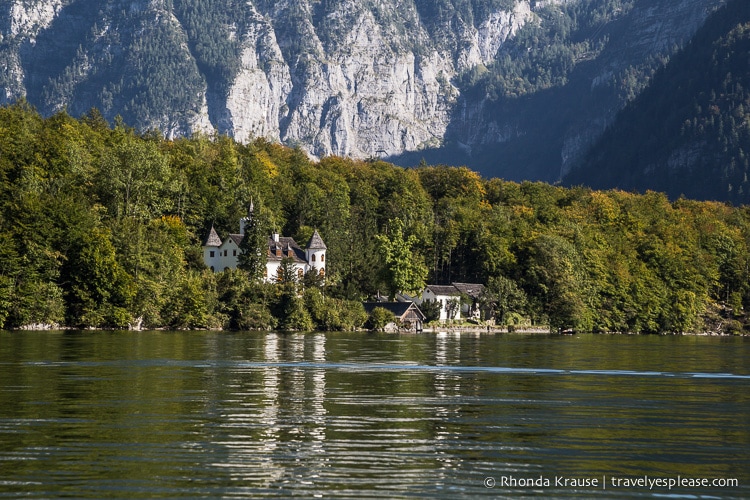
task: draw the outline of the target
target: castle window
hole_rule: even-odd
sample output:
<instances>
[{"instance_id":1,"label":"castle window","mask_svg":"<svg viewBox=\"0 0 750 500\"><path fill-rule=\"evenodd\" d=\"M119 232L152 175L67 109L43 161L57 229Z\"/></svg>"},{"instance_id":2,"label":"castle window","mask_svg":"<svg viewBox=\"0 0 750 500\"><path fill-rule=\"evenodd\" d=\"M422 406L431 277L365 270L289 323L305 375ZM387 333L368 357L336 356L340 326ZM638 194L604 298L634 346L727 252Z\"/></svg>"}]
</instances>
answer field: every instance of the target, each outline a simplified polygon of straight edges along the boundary
<instances>
[{"instance_id":1,"label":"castle window","mask_svg":"<svg viewBox=\"0 0 750 500\"><path fill-rule=\"evenodd\" d=\"M325 254L322 254L321 257L321 262L324 262L325 260Z\"/></svg>"},{"instance_id":2,"label":"castle window","mask_svg":"<svg viewBox=\"0 0 750 500\"><path fill-rule=\"evenodd\" d=\"M302 269L298 269L297 275L298 273L298 278L301 279L304 277L304 273Z\"/></svg>"},{"instance_id":3,"label":"castle window","mask_svg":"<svg viewBox=\"0 0 750 500\"><path fill-rule=\"evenodd\" d=\"M213 251L208 252L210 253L210 257L213 258L215 256L215 252Z\"/></svg>"},{"instance_id":4,"label":"castle window","mask_svg":"<svg viewBox=\"0 0 750 500\"><path fill-rule=\"evenodd\" d=\"M233 256L236 256L237 255L237 251L235 250L233 250Z\"/></svg>"},{"instance_id":5,"label":"castle window","mask_svg":"<svg viewBox=\"0 0 750 500\"><path fill-rule=\"evenodd\" d=\"M319 274L321 277L325 276L325 269L321 269Z\"/></svg>"},{"instance_id":6,"label":"castle window","mask_svg":"<svg viewBox=\"0 0 750 500\"><path fill-rule=\"evenodd\" d=\"M312 262L316 262L316 256L314 253L312 256Z\"/></svg>"}]
</instances>

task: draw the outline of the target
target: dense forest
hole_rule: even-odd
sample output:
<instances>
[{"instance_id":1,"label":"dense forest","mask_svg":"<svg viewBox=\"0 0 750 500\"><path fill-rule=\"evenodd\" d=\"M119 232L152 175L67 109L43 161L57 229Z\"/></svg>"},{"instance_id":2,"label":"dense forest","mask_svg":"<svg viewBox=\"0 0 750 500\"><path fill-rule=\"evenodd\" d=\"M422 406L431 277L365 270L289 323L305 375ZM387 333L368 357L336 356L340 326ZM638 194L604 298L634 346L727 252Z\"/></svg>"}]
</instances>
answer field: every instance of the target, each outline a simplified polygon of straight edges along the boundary
<instances>
[{"instance_id":1,"label":"dense forest","mask_svg":"<svg viewBox=\"0 0 750 500\"><path fill-rule=\"evenodd\" d=\"M734 0L711 16L689 45L656 74L650 86L622 112L578 168L569 175L565 182L582 183L596 187L615 187L642 190L649 188L667 192L673 198L683 195L699 199L724 199L740 204L750 202L750 161L747 156L750 150L750 3L744 0Z\"/></svg>"},{"instance_id":2,"label":"dense forest","mask_svg":"<svg viewBox=\"0 0 750 500\"><path fill-rule=\"evenodd\" d=\"M637 194L485 179L467 168L432 166L405 169L380 161L358 161L331 156L313 162L301 151L260 140L244 145L224 136L197 136L169 141L158 132L139 134L119 121L110 127L95 109L79 120L62 113L44 119L24 101L0 109L0 326L9 329L35 323L54 323L75 327L123 327L140 322L144 327L213 328L354 329L366 321L359 301L373 295L419 290L425 283L476 282L488 285L483 299L503 323L523 319L539 325L588 331L664 332L704 331L743 332L750 299L750 210L715 202L673 201L659 193ZM251 200L268 224L304 243L316 228L328 245L327 282L289 277L283 283L264 285L251 281L243 270L213 274L201 262L201 240L213 224L222 236L235 231Z\"/></svg>"}]
</instances>

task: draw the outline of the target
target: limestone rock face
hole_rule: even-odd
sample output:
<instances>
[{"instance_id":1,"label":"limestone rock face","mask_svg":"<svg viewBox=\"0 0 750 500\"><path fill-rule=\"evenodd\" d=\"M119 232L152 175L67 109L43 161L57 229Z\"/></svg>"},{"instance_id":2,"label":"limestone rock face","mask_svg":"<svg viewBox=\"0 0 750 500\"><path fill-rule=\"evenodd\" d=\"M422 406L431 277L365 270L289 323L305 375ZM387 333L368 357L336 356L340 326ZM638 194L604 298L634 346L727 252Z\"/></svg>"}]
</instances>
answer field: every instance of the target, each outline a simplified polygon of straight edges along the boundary
<instances>
[{"instance_id":1,"label":"limestone rock face","mask_svg":"<svg viewBox=\"0 0 750 500\"><path fill-rule=\"evenodd\" d=\"M284 116L286 100L293 88L289 67L285 61L274 32L272 24L252 8L252 23L244 35L240 61L241 69L234 79L228 95L225 100L219 100L218 105L221 109L215 120L216 127L242 141L255 137L265 137L277 141L281 139L280 128L280 121Z\"/></svg>"},{"instance_id":2,"label":"limestone rock face","mask_svg":"<svg viewBox=\"0 0 750 500\"><path fill-rule=\"evenodd\" d=\"M62 0L36 0L28 1L16 0L9 3L8 8L8 16L7 21L9 25L6 33L11 37L25 36L32 40L39 31L48 27L62 7Z\"/></svg>"},{"instance_id":3,"label":"limestone rock face","mask_svg":"<svg viewBox=\"0 0 750 500\"><path fill-rule=\"evenodd\" d=\"M466 27L468 42L460 55L459 69L468 69L480 64L488 65L492 63L502 44L527 23L534 20L530 4L526 1L517 3L513 9L508 11L499 11L491 13L488 18L475 27L470 25Z\"/></svg>"},{"instance_id":4,"label":"limestone rock face","mask_svg":"<svg viewBox=\"0 0 750 500\"><path fill-rule=\"evenodd\" d=\"M13 0L0 7L0 83L3 87L0 91L0 102L6 102L18 97L25 96L24 87L24 71L21 65L20 55L17 48L22 44L33 47L38 33L48 27L59 12L62 6L62 0Z\"/></svg>"},{"instance_id":5,"label":"limestone rock face","mask_svg":"<svg viewBox=\"0 0 750 500\"><path fill-rule=\"evenodd\" d=\"M485 95L462 95L461 79L468 73L485 71L497 61L499 50L528 26L546 22L540 11L551 6L573 5L581 0L506 0L502 1L366 0L217 0L211 3L186 0L8 0L0 6L0 105L24 97L46 115L64 108L77 116L96 106L109 120L120 114L125 122L140 129L158 129L170 138L199 131L226 133L243 142L260 137L300 146L314 156L388 157L454 142L469 151L476 146L512 140L529 132L519 117L524 110L499 115ZM623 46L605 48L587 76L592 94L611 85L629 67L690 35L702 22L710 9L725 0L655 0L630 2L630 36L621 36ZM566 165L609 121L619 107L615 101L604 111L579 115L581 123L564 130L562 160Z\"/></svg>"},{"instance_id":6,"label":"limestone rock face","mask_svg":"<svg viewBox=\"0 0 750 500\"><path fill-rule=\"evenodd\" d=\"M315 156L336 155L363 157L391 155L441 145L459 91L452 81L458 73L480 63L490 63L501 44L532 17L529 2L519 2L512 11L494 12L478 26L463 25L457 37L463 42L456 48L435 41L425 26L420 25L417 7L409 2L398 2L402 19L413 21L413 33L399 32L398 27L383 22L383 14L394 7L389 2L368 6L354 2L341 2L338 9L326 12L315 23L312 15L302 16L294 27L279 26L274 18L284 18L291 7L289 2L279 2L270 9L250 5L251 21L242 37L241 68L235 77L226 100L218 103L215 126L241 140L259 136L302 146ZM291 44L303 48L293 53L282 48ZM328 31L335 29L335 37Z\"/></svg>"},{"instance_id":7,"label":"limestone rock face","mask_svg":"<svg viewBox=\"0 0 750 500\"><path fill-rule=\"evenodd\" d=\"M491 12L483 19L467 20L457 16L456 33L438 22L428 25L430 4L414 0L383 0L372 2L327 2L327 8L318 0L249 1L238 4L244 21L227 32L238 48L236 66L227 84L218 90L212 88L211 75L203 71L200 84L178 110L168 101L155 109L132 111L124 100L128 76L117 75L117 67L127 66L138 53L137 35L156 30L172 41L173 57L191 73L199 41L191 40L191 29L179 15L179 8L161 0L114 0L102 3L98 13L78 0L14 0L0 8L0 53L0 103L27 96L44 114L63 108L81 113L98 106L108 118L118 113L136 122L135 127L161 129L166 135L215 130L245 141L258 136L301 146L313 155L382 156L441 145L459 92L453 81L459 73L479 64L490 64L502 43L533 18L530 1L517 1L510 9ZM60 58L50 67L47 63L53 38L61 44ZM144 74L138 84L156 86ZM48 37L44 46L36 46L39 34Z\"/></svg>"}]
</instances>

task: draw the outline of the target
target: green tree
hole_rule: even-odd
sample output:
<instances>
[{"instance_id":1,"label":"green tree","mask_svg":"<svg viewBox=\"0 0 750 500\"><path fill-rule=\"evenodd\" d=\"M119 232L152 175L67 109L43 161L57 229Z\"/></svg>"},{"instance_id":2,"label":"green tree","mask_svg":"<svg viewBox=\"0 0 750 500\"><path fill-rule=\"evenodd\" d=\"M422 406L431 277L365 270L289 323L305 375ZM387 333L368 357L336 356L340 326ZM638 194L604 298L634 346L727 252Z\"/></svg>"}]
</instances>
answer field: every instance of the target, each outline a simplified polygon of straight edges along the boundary
<instances>
[{"instance_id":1,"label":"green tree","mask_svg":"<svg viewBox=\"0 0 750 500\"><path fill-rule=\"evenodd\" d=\"M283 257L278 268L276 279L277 283L281 285L283 288L295 291L299 282L297 267L293 257Z\"/></svg>"},{"instance_id":2,"label":"green tree","mask_svg":"<svg viewBox=\"0 0 750 500\"><path fill-rule=\"evenodd\" d=\"M375 307L370 314L369 321L370 326L372 330L379 331L383 331L388 324L393 323L396 319L394 314L390 311L384 308L380 307Z\"/></svg>"},{"instance_id":3,"label":"green tree","mask_svg":"<svg viewBox=\"0 0 750 500\"><path fill-rule=\"evenodd\" d=\"M150 220L173 209L179 188L169 167L168 158L159 151L156 144L139 139L124 132L119 132L124 135L121 141L109 150L102 160L102 165L97 181L99 188L99 197L117 218L134 217L140 220Z\"/></svg>"},{"instance_id":4,"label":"green tree","mask_svg":"<svg viewBox=\"0 0 750 500\"><path fill-rule=\"evenodd\" d=\"M171 328L182 329L215 328L220 326L220 322L215 314L218 305L216 284L214 274L205 269L202 273L192 272L185 273L175 288L171 290L162 313L166 324Z\"/></svg>"},{"instance_id":5,"label":"green tree","mask_svg":"<svg viewBox=\"0 0 750 500\"><path fill-rule=\"evenodd\" d=\"M539 236L530 242L530 252L525 279L540 303L541 311L548 317L551 329L576 329L584 331L591 331L593 323L593 315L585 301L588 297L589 290L584 275L578 252L570 242L557 235L550 234Z\"/></svg>"},{"instance_id":6,"label":"green tree","mask_svg":"<svg viewBox=\"0 0 750 500\"><path fill-rule=\"evenodd\" d=\"M491 277L482 294L481 301L485 307L489 307L499 324L506 325L510 313L521 313L526 306L527 300L525 292L519 288L516 282L504 276Z\"/></svg>"},{"instance_id":7,"label":"green tree","mask_svg":"<svg viewBox=\"0 0 750 500\"><path fill-rule=\"evenodd\" d=\"M438 320L440 316L441 306L440 302L436 300L425 300L419 306L421 310L425 316L425 322L428 323L432 321Z\"/></svg>"},{"instance_id":8,"label":"green tree","mask_svg":"<svg viewBox=\"0 0 750 500\"><path fill-rule=\"evenodd\" d=\"M286 286L281 286L279 298L275 308L275 315L278 320L278 327L283 330L298 331L310 331L314 329L313 321L308 311L305 307L304 301L297 295L293 288Z\"/></svg>"},{"instance_id":9,"label":"green tree","mask_svg":"<svg viewBox=\"0 0 750 500\"><path fill-rule=\"evenodd\" d=\"M386 280L389 286L392 298L400 291L414 296L423 290L428 273L428 269L415 251L418 240L415 235L405 236L403 220L397 218L391 220L389 224L389 236L380 234L376 236L380 256L386 266Z\"/></svg>"},{"instance_id":10,"label":"green tree","mask_svg":"<svg viewBox=\"0 0 750 500\"><path fill-rule=\"evenodd\" d=\"M270 330L278 323L272 315L268 303L270 285L256 280L251 280L247 272L238 269L224 271L218 275L217 286L218 299L221 311L226 318L224 327L233 330Z\"/></svg>"},{"instance_id":11,"label":"green tree","mask_svg":"<svg viewBox=\"0 0 750 500\"><path fill-rule=\"evenodd\" d=\"M244 236L239 246L241 252L238 258L238 267L248 273L250 279L257 280L262 278L266 270L268 247L268 236L270 233L270 224L268 215L259 203L258 207L252 204L244 224Z\"/></svg>"},{"instance_id":12,"label":"green tree","mask_svg":"<svg viewBox=\"0 0 750 500\"><path fill-rule=\"evenodd\" d=\"M351 331L361 327L366 322L368 317L360 301L348 301L324 296L320 288L305 288L304 295L304 300L305 306L317 330L332 331Z\"/></svg>"},{"instance_id":13,"label":"green tree","mask_svg":"<svg viewBox=\"0 0 750 500\"><path fill-rule=\"evenodd\" d=\"M453 298L447 300L445 305L447 317L451 320L460 318L459 314L461 306L461 300L458 298Z\"/></svg>"},{"instance_id":14,"label":"green tree","mask_svg":"<svg viewBox=\"0 0 750 500\"><path fill-rule=\"evenodd\" d=\"M108 326L126 327L132 319L130 311L134 294L132 277L119 265L109 231L102 228L96 228L81 236L75 251L71 256L65 273L72 285L69 290L68 301L72 324L99 327Z\"/></svg>"},{"instance_id":15,"label":"green tree","mask_svg":"<svg viewBox=\"0 0 750 500\"><path fill-rule=\"evenodd\" d=\"M302 286L306 289L311 288L316 288L321 289L325 285L326 277L320 273L320 272L314 265L305 273L301 282Z\"/></svg>"}]
</instances>

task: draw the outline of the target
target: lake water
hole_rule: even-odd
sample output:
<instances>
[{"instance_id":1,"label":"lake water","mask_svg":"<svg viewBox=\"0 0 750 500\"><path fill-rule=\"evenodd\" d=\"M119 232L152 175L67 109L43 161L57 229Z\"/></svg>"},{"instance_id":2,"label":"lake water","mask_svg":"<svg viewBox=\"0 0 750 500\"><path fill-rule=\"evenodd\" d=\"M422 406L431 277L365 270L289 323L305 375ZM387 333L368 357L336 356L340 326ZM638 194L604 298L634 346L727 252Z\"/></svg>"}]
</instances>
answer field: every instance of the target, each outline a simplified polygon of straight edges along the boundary
<instances>
[{"instance_id":1,"label":"lake water","mask_svg":"<svg viewBox=\"0 0 750 500\"><path fill-rule=\"evenodd\" d=\"M356 333L70 332L0 332L0 496L37 498L234 497L455 498L481 496L497 498L540 497L573 498L750 498L750 338L579 335L459 334L388 335Z\"/></svg>"}]
</instances>

